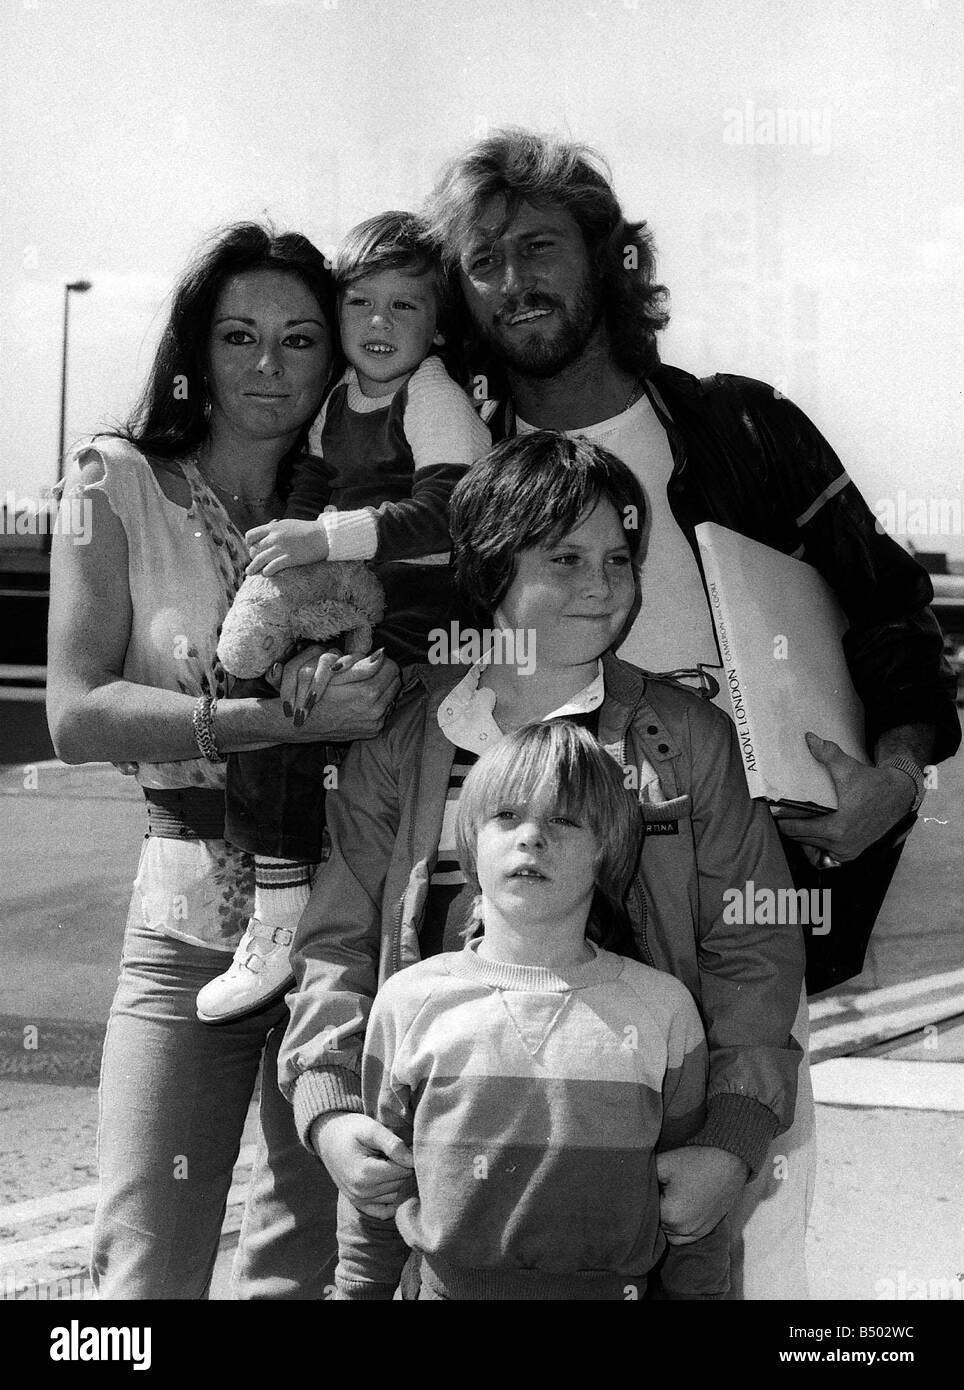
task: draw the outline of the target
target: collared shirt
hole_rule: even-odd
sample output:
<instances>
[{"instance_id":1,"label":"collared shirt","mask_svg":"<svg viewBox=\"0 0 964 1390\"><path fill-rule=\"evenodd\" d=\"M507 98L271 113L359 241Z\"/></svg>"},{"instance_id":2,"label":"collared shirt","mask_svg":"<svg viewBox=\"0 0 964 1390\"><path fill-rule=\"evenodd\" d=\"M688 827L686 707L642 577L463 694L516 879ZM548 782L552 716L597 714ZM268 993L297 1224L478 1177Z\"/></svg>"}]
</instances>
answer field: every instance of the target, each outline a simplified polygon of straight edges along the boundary
<instances>
[{"instance_id":1,"label":"collared shirt","mask_svg":"<svg viewBox=\"0 0 964 1390\"><path fill-rule=\"evenodd\" d=\"M479 755L502 740L504 732L496 722L493 713L496 701L495 691L480 686L482 671L490 664L491 654L487 653L471 667L467 674L441 703L437 716L438 724L445 737L456 746ZM605 697L603 665L600 659L595 677L580 691L558 708L543 716L543 720L591 713L600 707Z\"/></svg>"}]
</instances>

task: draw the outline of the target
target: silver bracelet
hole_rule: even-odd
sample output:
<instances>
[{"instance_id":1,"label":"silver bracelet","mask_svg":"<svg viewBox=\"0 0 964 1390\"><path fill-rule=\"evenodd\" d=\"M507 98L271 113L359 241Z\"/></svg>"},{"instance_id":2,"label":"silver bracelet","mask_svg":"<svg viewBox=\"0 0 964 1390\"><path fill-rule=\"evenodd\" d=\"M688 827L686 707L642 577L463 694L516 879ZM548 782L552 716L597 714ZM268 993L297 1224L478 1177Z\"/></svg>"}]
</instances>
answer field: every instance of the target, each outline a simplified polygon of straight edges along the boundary
<instances>
[{"instance_id":1,"label":"silver bracelet","mask_svg":"<svg viewBox=\"0 0 964 1390\"><path fill-rule=\"evenodd\" d=\"M207 693L198 697L195 703L192 714L192 724L196 743L202 755L211 763L218 764L226 762L218 747L213 730L213 720L217 706L217 700Z\"/></svg>"}]
</instances>

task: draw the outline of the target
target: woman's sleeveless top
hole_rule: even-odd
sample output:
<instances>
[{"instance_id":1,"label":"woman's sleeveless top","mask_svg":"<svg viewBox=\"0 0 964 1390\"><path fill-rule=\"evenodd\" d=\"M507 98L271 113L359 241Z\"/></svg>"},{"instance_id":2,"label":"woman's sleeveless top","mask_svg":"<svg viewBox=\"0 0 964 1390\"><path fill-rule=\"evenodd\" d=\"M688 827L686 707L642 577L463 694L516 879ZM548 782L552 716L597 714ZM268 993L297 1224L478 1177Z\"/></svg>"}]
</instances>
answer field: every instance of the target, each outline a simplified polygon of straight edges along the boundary
<instances>
[{"instance_id":1,"label":"woman's sleeveless top","mask_svg":"<svg viewBox=\"0 0 964 1390\"><path fill-rule=\"evenodd\" d=\"M104 476L86 486L85 491L101 490L126 532L132 616L131 633L122 673L125 680L192 696L225 694L224 675L215 656L221 625L241 581L248 557L242 538L190 459L179 464L192 492L187 510L165 496L146 458L127 441L103 435L76 447L73 454L84 464L94 455L102 462ZM222 840L181 840L153 838L145 839L131 909L131 920L162 934L217 950L234 950L253 906L253 860ZM226 766L198 759L138 764L137 781L150 789L193 786L223 790ZM95 527L89 543L97 544Z\"/></svg>"}]
</instances>

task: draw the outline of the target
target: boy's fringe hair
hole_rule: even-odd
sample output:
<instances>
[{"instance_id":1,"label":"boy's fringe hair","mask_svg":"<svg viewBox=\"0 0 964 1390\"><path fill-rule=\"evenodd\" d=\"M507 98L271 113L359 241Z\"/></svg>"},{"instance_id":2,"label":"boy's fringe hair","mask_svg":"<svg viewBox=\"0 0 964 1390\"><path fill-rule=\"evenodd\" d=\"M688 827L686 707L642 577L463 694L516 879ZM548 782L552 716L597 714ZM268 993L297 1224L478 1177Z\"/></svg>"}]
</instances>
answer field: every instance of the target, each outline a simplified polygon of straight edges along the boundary
<instances>
[{"instance_id":1,"label":"boy's fringe hair","mask_svg":"<svg viewBox=\"0 0 964 1390\"><path fill-rule=\"evenodd\" d=\"M526 725L509 734L474 765L466 777L458 802L455 829L458 858L469 883L481 891L477 875L477 840L482 823L502 805L548 806L583 817L600 845L595 870L595 896L587 934L600 945L639 958L623 903L637 865L643 837L643 823L637 799L625 788L620 767L585 728L563 718ZM480 919L478 898L465 935L474 935Z\"/></svg>"},{"instance_id":2,"label":"boy's fringe hair","mask_svg":"<svg viewBox=\"0 0 964 1390\"><path fill-rule=\"evenodd\" d=\"M436 298L438 328L446 341L438 353L452 378L466 385L467 365L462 355L462 346L465 336L464 317L452 278L445 268L437 247L427 234L426 226L420 217L408 211L390 210L364 220L349 230L340 244L335 258L334 275L339 297L359 279L382 271L395 270L410 276L430 275Z\"/></svg>"},{"instance_id":3,"label":"boy's fringe hair","mask_svg":"<svg viewBox=\"0 0 964 1390\"><path fill-rule=\"evenodd\" d=\"M550 431L533 431L502 441L470 467L457 484L450 499L449 520L457 585L465 598L486 618L491 617L507 592L516 573L519 552L537 545L556 543L578 524L580 517L603 498L611 502L622 522L633 563L638 559L646 516L645 498L634 474L617 456L584 436L569 437Z\"/></svg>"},{"instance_id":4,"label":"boy's fringe hair","mask_svg":"<svg viewBox=\"0 0 964 1390\"><path fill-rule=\"evenodd\" d=\"M390 210L367 219L350 229L339 246L335 261L334 276L340 290L362 277L379 271L395 269L416 276L432 271L440 285L445 282L439 255L427 237L424 223L414 214L406 211Z\"/></svg>"}]
</instances>

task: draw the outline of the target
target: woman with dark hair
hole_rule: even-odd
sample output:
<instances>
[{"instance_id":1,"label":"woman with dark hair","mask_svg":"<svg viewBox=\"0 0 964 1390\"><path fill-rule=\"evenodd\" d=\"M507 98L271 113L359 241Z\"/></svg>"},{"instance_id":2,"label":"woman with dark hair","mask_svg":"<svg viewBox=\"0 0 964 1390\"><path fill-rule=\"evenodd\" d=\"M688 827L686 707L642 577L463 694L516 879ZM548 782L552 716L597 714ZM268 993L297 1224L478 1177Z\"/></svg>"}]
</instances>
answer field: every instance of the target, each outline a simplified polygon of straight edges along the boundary
<instances>
[{"instance_id":1,"label":"woman with dark hair","mask_svg":"<svg viewBox=\"0 0 964 1390\"><path fill-rule=\"evenodd\" d=\"M646 509L638 482L622 460L588 439L535 430L503 442L471 467L452 493L450 524L458 583L482 617L485 654L466 674L456 671L480 633L442 633L433 664L418 668L381 735L351 748L327 810L331 853L298 927L292 958L299 988L289 999L292 1016L279 1058L279 1080L292 1101L299 1136L323 1160L342 1193L367 1215L390 1217L410 1161L396 1136L361 1111L361 1051L371 1001L380 982L420 958L457 948L473 895L457 864L453 817L463 780L476 758L522 725L562 716L586 726L622 766L625 785L638 792L647 838L625 905L639 958L680 978L700 1005L709 1045L710 1078L705 1123L688 1144L710 1152L711 1178L698 1178L703 1235L746 1194L751 1205L771 1199L774 1186L766 1159L770 1143L793 1119L798 1073L806 1091L806 1064L801 1066L803 943L798 928L733 920L725 891L748 880L772 890L789 888L791 878L768 810L748 798L735 731L727 716L690 691L642 672L613 655L636 600L635 574ZM689 1147L673 1151L684 1170Z\"/></svg>"},{"instance_id":2,"label":"woman with dark hair","mask_svg":"<svg viewBox=\"0 0 964 1390\"><path fill-rule=\"evenodd\" d=\"M229 692L215 653L220 626L249 561L243 533L280 514L291 471L337 363L333 282L321 254L304 238L244 222L216 235L180 280L143 399L126 429L76 447L67 465L64 497L82 496L92 512L91 544L58 535L52 555L47 714L57 754L68 763L109 760L134 773L145 792L149 825L130 907L121 973L105 1041L98 1146L101 1188L94 1230L93 1273L101 1298L203 1299L210 1283L231 1176L262 1057L262 1141L281 1154L287 1147L291 1218L287 1237L241 1252L251 1290L275 1297L321 1297L325 1248L318 1227L332 1218L331 1191L297 1148L275 1081L275 1055L286 1017L283 1002L213 1031L195 1019L196 991L223 969L247 924L253 893L252 861L224 840L224 757L228 752L280 743L366 738L377 732L398 689L397 668L377 656L333 671L337 657L309 648L275 672L283 698L220 699ZM304 718L286 718L284 702Z\"/></svg>"},{"instance_id":3,"label":"woman with dark hair","mask_svg":"<svg viewBox=\"0 0 964 1390\"><path fill-rule=\"evenodd\" d=\"M221 289L230 276L262 271L291 276L314 298L322 316L315 329L318 339L311 350L323 349L327 353L329 377L335 376L342 366L339 344L330 326L336 321L334 278L322 254L302 234L277 232L250 221L232 225L215 234L186 269L173 292L169 317L143 392L124 434L138 449L158 459L181 458L209 440L212 400L208 382L210 345L207 341ZM300 448L288 448L282 462L288 466L275 480L282 495L290 482L290 467ZM303 445L311 416L300 427L296 445Z\"/></svg>"}]
</instances>

